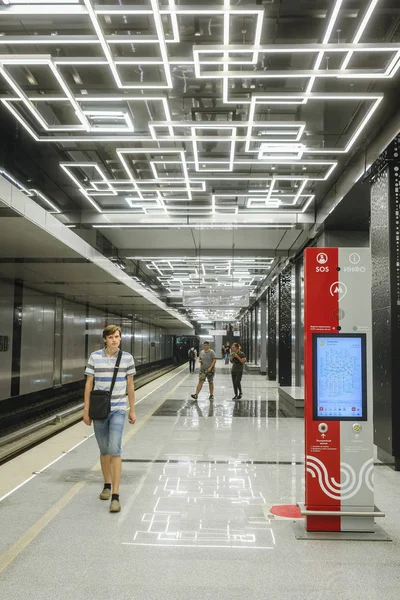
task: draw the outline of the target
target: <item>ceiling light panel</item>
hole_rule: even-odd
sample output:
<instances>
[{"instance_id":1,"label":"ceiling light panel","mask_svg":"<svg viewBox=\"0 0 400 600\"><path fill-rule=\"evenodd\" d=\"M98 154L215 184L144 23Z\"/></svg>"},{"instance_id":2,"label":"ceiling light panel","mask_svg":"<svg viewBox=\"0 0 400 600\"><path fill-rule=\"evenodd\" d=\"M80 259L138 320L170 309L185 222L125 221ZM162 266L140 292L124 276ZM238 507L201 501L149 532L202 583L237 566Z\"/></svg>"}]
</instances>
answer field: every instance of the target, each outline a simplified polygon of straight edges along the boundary
<instances>
[{"instance_id":1,"label":"ceiling light panel","mask_svg":"<svg viewBox=\"0 0 400 600\"><path fill-rule=\"evenodd\" d=\"M0 37L0 75L7 90L0 95L3 105L37 143L76 144L78 151L90 142L105 150L112 159L107 163L62 162L62 168L80 192L87 207L98 212L129 213L142 224L152 225L158 215L166 226L179 217L191 217L198 223L244 225L248 216L266 227L272 214L278 226L284 214L302 216L312 203L317 183L331 178L341 157L351 151L376 118L383 99L379 81L396 78L400 65L400 44L368 41L382 0L358 2L349 28L345 0L333 0L308 38L321 40L317 43L269 44L265 22L271 8L245 0L239 4L229 0L197 6L152 0L126 5L99 5L90 0L74 1L5 0L1 13L5 30ZM72 19L80 25L72 36L70 32ZM358 92L373 84L374 93ZM320 93L327 81L331 93ZM351 80L354 91L343 91ZM280 87L291 91L277 92Z\"/></svg>"},{"instance_id":2,"label":"ceiling light panel","mask_svg":"<svg viewBox=\"0 0 400 600\"><path fill-rule=\"evenodd\" d=\"M225 258L191 258L179 259L173 258L164 258L142 259L148 270L152 272L160 286L164 287L171 296L181 296L186 294L186 301L192 305L196 305L199 295L203 294L207 298L215 292L218 297L217 304L227 304L227 298L233 295L242 297L238 302L242 302L244 297L255 291L268 274L274 263L274 258L243 258L239 257Z\"/></svg>"}]
</instances>

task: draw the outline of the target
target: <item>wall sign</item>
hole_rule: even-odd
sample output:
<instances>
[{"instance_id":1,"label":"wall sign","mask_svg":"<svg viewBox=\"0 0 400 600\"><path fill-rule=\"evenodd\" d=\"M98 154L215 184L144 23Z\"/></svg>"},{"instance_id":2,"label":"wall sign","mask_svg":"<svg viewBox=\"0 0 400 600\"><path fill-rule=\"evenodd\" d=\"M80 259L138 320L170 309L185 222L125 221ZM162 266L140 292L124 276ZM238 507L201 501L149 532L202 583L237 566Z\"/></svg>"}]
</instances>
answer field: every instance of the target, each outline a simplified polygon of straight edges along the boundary
<instances>
[{"instance_id":1,"label":"wall sign","mask_svg":"<svg viewBox=\"0 0 400 600\"><path fill-rule=\"evenodd\" d=\"M0 352L7 352L9 347L9 336L4 336L0 335Z\"/></svg>"}]
</instances>

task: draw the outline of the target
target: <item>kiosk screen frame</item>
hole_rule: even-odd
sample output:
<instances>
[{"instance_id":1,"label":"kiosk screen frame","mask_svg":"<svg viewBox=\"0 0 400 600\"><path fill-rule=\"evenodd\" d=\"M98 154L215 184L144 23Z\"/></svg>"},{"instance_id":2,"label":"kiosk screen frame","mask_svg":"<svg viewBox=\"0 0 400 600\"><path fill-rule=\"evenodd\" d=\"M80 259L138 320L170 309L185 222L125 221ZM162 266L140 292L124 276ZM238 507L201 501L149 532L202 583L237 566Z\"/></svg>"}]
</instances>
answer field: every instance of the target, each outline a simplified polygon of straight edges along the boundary
<instances>
[{"instance_id":1,"label":"kiosk screen frame","mask_svg":"<svg viewBox=\"0 0 400 600\"><path fill-rule=\"evenodd\" d=\"M366 344L366 333L357 333L353 334L347 333L312 333L313 359L313 421L367 421L367 367ZM319 403L318 386L318 341L328 338L336 339L351 338L360 340L361 348L361 415L356 415L342 416L338 414L321 416L318 412ZM360 406L359 400L356 405Z\"/></svg>"}]
</instances>

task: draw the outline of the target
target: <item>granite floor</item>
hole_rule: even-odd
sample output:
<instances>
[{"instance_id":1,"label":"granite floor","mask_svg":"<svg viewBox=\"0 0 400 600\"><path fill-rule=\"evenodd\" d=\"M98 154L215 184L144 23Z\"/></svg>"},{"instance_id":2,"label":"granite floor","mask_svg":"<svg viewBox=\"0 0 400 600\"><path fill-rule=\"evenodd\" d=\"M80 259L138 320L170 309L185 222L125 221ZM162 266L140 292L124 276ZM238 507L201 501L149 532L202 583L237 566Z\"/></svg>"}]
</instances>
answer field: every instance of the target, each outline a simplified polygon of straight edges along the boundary
<instances>
[{"instance_id":1,"label":"granite floor","mask_svg":"<svg viewBox=\"0 0 400 600\"><path fill-rule=\"evenodd\" d=\"M394 541L390 543L360 542L297 541L292 530L292 520L275 518L269 511L273 504L293 504L304 499L303 419L285 418L281 413L276 385L259 375L244 375L242 401L234 401L229 373L223 364L218 364L213 403L209 402L206 384L196 404L190 401L198 379L186 367L172 377L165 376L154 385L139 390L137 397L137 425L126 424L123 453L123 474L121 490L122 513L110 515L107 503L98 499L102 484L95 438L80 424L71 429L74 449L67 448L64 431L62 458L56 460L49 454L49 466L38 463L33 478L0 501L0 595L10 600L21 600L31 596L36 600L147 599L236 600L243 599L328 600L397 600L400 596L400 513L399 494L400 474L383 465L375 468L376 505L387 514L382 524ZM0 467L0 479L9 473L13 462ZM19 456L14 468L22 468Z\"/></svg>"}]
</instances>

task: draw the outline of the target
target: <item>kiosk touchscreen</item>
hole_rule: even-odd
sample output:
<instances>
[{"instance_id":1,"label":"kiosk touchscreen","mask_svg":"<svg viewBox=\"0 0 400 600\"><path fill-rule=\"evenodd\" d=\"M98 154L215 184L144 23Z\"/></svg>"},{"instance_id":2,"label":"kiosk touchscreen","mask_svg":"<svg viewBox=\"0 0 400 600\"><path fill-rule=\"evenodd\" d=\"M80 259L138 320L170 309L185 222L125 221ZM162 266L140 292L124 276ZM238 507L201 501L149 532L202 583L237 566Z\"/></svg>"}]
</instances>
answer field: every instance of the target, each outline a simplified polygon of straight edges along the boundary
<instances>
[{"instance_id":1,"label":"kiosk touchscreen","mask_svg":"<svg viewBox=\"0 0 400 600\"><path fill-rule=\"evenodd\" d=\"M367 421L366 352L366 334L331 334L313 333L313 420L344 421L348 420Z\"/></svg>"}]
</instances>

